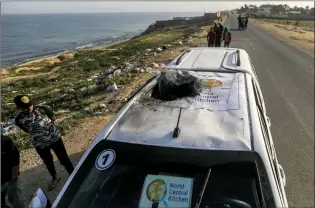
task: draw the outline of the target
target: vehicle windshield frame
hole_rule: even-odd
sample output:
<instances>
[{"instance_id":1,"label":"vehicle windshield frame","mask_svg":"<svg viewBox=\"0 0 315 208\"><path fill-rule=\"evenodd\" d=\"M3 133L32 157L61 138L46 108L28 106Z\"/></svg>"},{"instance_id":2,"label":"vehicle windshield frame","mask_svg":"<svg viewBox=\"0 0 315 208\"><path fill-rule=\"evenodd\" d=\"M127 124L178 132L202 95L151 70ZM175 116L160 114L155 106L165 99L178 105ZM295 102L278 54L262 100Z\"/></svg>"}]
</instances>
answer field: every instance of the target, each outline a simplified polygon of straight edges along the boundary
<instances>
[{"instance_id":1,"label":"vehicle windshield frame","mask_svg":"<svg viewBox=\"0 0 315 208\"><path fill-rule=\"evenodd\" d=\"M124 160L128 160L128 163L131 167L134 163L138 166L142 164L155 163L183 163L189 165L195 165L199 167L206 168L215 165L242 162L253 162L257 164L259 170L265 173L266 171L264 166L258 153L251 151L234 151L187 149L176 148L157 146L142 145L108 140L102 140L94 147L82 164L78 171L74 176L69 185L61 197L56 207L69 207L86 177L95 165L95 161L99 154L106 149L113 149L116 153L116 160L124 158ZM261 189L262 186L267 187L264 185L258 185L260 186L259 195L260 201L264 202L264 193ZM268 187L270 188L269 178L265 178L264 183L268 182ZM258 183L260 184L260 178L261 173L257 173ZM215 158L213 161L206 158ZM125 156L133 154L132 157ZM120 155L125 155L124 157L120 157ZM271 189L267 192L271 193Z\"/></svg>"}]
</instances>

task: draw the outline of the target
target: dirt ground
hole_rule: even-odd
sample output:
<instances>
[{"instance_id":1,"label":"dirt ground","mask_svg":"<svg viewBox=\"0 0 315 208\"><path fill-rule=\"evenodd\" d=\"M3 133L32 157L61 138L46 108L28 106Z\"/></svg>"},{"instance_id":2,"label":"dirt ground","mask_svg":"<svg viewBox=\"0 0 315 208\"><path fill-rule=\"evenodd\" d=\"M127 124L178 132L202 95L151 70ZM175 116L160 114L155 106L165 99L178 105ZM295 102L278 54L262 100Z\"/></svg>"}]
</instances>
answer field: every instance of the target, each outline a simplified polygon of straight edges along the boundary
<instances>
[{"instance_id":1,"label":"dirt ground","mask_svg":"<svg viewBox=\"0 0 315 208\"><path fill-rule=\"evenodd\" d=\"M253 21L259 26L286 40L289 44L293 45L301 50L302 50L313 56L314 56L314 22L306 21L301 21L298 25L294 25L292 21L287 24L287 23L283 21L269 20L257 20L253 19L252 21Z\"/></svg>"}]
</instances>

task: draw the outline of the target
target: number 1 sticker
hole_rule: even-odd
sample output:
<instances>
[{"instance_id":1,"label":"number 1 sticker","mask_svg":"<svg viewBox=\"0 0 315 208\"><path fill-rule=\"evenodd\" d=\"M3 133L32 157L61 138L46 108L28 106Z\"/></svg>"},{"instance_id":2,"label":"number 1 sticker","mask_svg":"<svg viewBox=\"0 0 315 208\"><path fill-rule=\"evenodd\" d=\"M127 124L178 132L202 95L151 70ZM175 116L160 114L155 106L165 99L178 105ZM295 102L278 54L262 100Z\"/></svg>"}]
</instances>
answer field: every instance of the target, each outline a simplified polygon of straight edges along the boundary
<instances>
[{"instance_id":1,"label":"number 1 sticker","mask_svg":"<svg viewBox=\"0 0 315 208\"><path fill-rule=\"evenodd\" d=\"M104 170L110 167L113 163L115 159L116 155L114 150L109 149L101 152L98 156L95 162L95 165L98 170Z\"/></svg>"}]
</instances>

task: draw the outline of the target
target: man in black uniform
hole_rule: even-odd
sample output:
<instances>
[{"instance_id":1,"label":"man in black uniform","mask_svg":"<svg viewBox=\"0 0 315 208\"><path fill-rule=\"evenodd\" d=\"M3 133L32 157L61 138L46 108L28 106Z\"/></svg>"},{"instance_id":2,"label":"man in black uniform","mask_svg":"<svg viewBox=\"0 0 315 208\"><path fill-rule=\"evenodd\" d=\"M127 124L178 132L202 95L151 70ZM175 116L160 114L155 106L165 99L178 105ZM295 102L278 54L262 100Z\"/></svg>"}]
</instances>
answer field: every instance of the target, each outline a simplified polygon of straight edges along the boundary
<instances>
[{"instance_id":1,"label":"man in black uniform","mask_svg":"<svg viewBox=\"0 0 315 208\"><path fill-rule=\"evenodd\" d=\"M239 14L238 19L238 28L239 30L242 26L241 18L241 14Z\"/></svg>"},{"instance_id":2,"label":"man in black uniform","mask_svg":"<svg viewBox=\"0 0 315 208\"><path fill-rule=\"evenodd\" d=\"M48 107L42 106L34 106L26 95L20 95L14 98L14 102L21 111L17 117L15 118L15 122L17 126L27 133L29 133L30 139L36 150L39 155L43 161L52 177L52 182L49 186L49 190L53 190L57 185L61 178L57 176L51 152L51 148L55 153L60 162L60 164L64 166L70 176L74 168L71 161L69 158L64 145L62 139L61 133L54 123L55 119L56 119L54 114Z\"/></svg>"},{"instance_id":3,"label":"man in black uniform","mask_svg":"<svg viewBox=\"0 0 315 208\"><path fill-rule=\"evenodd\" d=\"M247 29L248 21L248 15L246 15L245 22L245 29Z\"/></svg>"},{"instance_id":4,"label":"man in black uniform","mask_svg":"<svg viewBox=\"0 0 315 208\"><path fill-rule=\"evenodd\" d=\"M1 207L3 208L8 207L5 199L8 195L8 200L14 208L25 208L24 201L24 196L21 188L19 182L18 178L19 174L20 158L19 150L13 142L9 137L1 134Z\"/></svg>"}]
</instances>

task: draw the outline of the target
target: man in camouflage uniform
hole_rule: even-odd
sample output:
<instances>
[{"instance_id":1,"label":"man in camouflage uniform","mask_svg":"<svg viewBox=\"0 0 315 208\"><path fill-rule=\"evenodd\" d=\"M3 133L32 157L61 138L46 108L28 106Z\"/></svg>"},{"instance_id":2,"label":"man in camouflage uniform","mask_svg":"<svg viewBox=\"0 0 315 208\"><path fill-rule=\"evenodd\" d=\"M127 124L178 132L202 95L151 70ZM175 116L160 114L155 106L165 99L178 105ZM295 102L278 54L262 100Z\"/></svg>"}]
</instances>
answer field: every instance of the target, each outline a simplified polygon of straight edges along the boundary
<instances>
[{"instance_id":1,"label":"man in camouflage uniform","mask_svg":"<svg viewBox=\"0 0 315 208\"><path fill-rule=\"evenodd\" d=\"M70 175L74 169L71 161L68 156L65 148L63 143L61 134L59 130L54 123L55 119L55 115L48 107L44 106L34 106L26 95L20 95L14 98L14 102L21 111L15 119L16 125L24 131L29 134L31 143L33 144L37 152L43 161L52 177L52 182L49 186L49 190L53 190L57 185L61 178L57 174L54 166L53 157L51 153L51 149L54 151L61 165L63 165L69 174Z\"/></svg>"}]
</instances>

